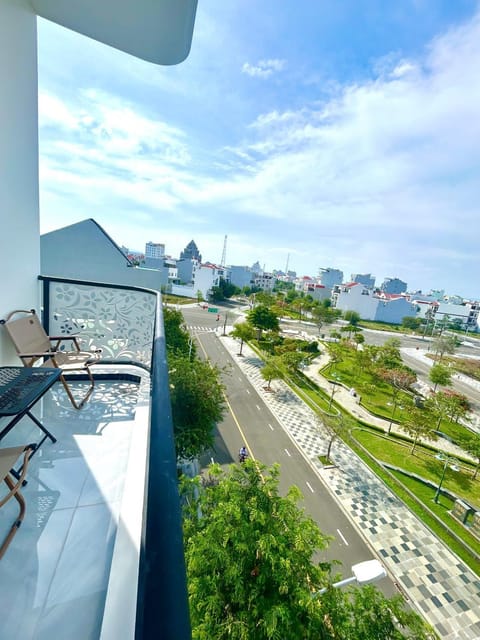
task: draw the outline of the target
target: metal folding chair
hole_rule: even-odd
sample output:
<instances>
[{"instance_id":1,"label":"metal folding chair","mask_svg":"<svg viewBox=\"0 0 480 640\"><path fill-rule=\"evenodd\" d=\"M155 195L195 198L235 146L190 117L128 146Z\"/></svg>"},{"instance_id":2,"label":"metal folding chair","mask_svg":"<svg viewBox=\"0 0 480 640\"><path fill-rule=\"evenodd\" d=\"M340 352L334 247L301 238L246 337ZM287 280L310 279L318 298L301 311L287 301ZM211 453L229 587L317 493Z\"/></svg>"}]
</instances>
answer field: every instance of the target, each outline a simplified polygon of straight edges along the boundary
<instances>
[{"instance_id":1,"label":"metal folding chair","mask_svg":"<svg viewBox=\"0 0 480 640\"><path fill-rule=\"evenodd\" d=\"M90 352L81 351L77 336L73 334L69 334L62 336L48 336L35 311L36 310L16 310L11 312L5 320L1 320L14 345L19 357L25 366L31 367L42 360L41 366L58 368L62 370L61 381L73 406L77 409L81 408L89 398L94 388L94 380L90 367L100 356L100 351ZM87 392L79 403L77 402L67 381L64 374L72 371L79 371L86 374L90 383ZM69 350L63 348L65 342L69 342L74 347Z\"/></svg>"}]
</instances>

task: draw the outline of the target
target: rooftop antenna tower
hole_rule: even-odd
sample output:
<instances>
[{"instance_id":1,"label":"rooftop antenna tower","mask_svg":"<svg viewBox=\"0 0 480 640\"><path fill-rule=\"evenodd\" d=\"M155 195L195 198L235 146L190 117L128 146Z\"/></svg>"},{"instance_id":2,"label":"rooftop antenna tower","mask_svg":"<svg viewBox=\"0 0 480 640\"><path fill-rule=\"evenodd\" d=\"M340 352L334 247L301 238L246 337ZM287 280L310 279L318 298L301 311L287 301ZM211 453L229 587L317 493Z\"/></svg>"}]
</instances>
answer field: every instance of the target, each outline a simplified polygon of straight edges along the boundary
<instances>
[{"instance_id":1,"label":"rooftop antenna tower","mask_svg":"<svg viewBox=\"0 0 480 640\"><path fill-rule=\"evenodd\" d=\"M224 238L223 250L222 255L221 262L221 266L225 267L226 259L226 255L227 237L229 236L225 235Z\"/></svg>"}]
</instances>

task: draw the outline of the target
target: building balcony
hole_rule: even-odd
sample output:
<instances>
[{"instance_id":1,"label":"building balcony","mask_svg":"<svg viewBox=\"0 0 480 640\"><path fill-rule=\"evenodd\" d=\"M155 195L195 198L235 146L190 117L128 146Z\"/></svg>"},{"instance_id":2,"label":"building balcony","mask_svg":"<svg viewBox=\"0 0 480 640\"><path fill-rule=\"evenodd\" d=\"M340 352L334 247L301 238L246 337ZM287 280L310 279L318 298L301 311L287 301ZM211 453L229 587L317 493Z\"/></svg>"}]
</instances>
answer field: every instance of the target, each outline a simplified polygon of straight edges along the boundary
<instances>
[{"instance_id":1,"label":"building balcony","mask_svg":"<svg viewBox=\"0 0 480 640\"><path fill-rule=\"evenodd\" d=\"M36 404L33 413L56 437L58 442L45 441L32 458L22 492L26 502L26 517L0 563L0 638L91 640L150 639L181 640L192 637L190 632L177 479L160 298L154 291L41 277L43 293L43 323L48 333L58 335L79 332L85 339L81 349L102 349L102 359L92 367L95 379L95 390L82 410L74 409L59 382ZM38 441L39 428L25 416L2 441L1 447ZM13 499L0 510L0 536L2 540L17 510ZM87 383L78 376L70 383L80 396Z\"/></svg>"}]
</instances>

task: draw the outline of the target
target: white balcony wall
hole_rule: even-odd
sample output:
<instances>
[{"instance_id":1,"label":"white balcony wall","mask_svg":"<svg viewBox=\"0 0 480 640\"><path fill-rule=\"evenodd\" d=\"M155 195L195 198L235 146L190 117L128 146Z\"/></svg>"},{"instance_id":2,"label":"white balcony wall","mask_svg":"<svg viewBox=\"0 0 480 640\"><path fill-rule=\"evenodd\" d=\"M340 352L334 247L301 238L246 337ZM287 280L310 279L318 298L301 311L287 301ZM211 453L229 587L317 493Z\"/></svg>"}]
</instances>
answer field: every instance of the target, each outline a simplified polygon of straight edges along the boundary
<instances>
[{"instance_id":1,"label":"white balcony wall","mask_svg":"<svg viewBox=\"0 0 480 640\"><path fill-rule=\"evenodd\" d=\"M38 138L36 17L27 0L0 0L0 254L2 258L2 275L0 287L0 317L4 318L12 309L38 307L39 286L36 278L39 273L40 256L39 233ZM0 330L0 364L18 362L13 349L4 332Z\"/></svg>"}]
</instances>

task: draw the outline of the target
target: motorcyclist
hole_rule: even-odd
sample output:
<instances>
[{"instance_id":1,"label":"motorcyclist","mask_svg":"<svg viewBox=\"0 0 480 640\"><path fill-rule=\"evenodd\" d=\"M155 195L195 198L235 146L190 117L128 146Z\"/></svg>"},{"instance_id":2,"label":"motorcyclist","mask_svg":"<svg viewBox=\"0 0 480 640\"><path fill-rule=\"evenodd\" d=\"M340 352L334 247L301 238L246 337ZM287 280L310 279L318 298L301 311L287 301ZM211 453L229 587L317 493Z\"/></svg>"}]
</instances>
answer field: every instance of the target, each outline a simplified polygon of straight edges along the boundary
<instances>
[{"instance_id":1,"label":"motorcyclist","mask_svg":"<svg viewBox=\"0 0 480 640\"><path fill-rule=\"evenodd\" d=\"M248 452L245 446L242 446L239 451L239 462L242 463L246 460L248 456Z\"/></svg>"}]
</instances>

